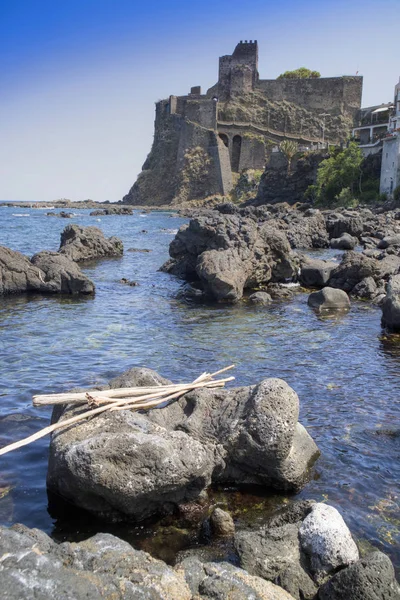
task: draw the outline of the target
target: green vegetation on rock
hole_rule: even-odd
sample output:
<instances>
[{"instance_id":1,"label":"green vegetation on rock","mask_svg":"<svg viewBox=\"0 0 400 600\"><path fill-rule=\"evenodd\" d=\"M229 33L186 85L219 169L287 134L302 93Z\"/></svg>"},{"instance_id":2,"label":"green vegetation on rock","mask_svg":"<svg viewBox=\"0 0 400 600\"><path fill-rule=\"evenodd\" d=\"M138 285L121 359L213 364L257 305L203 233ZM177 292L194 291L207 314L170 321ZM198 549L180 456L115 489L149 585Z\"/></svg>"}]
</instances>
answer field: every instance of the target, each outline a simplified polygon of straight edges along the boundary
<instances>
[{"instance_id":1,"label":"green vegetation on rock","mask_svg":"<svg viewBox=\"0 0 400 600\"><path fill-rule=\"evenodd\" d=\"M279 75L277 79L293 79L316 78L320 78L321 74L317 71L308 69L309 68L301 67L292 71L286 71L282 74Z\"/></svg>"}]
</instances>

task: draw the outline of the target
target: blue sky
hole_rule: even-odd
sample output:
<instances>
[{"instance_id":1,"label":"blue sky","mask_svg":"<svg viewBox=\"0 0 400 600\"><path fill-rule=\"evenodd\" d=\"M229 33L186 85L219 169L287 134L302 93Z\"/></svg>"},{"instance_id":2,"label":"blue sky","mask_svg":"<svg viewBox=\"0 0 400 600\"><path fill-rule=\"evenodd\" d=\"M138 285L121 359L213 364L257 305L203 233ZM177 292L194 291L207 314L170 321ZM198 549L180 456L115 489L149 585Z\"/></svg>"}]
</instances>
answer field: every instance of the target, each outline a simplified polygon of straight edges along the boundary
<instances>
[{"instance_id":1,"label":"blue sky","mask_svg":"<svg viewBox=\"0 0 400 600\"><path fill-rule=\"evenodd\" d=\"M129 0L0 0L0 199L21 200L53 200L64 196L73 199L118 200L130 189L150 149L153 135L154 102L169 95L187 93L192 85L200 85L205 89L217 82L218 56L231 53L240 39L258 39L260 49L259 68L261 78L275 78L283 71L301 66L319 70L324 77L360 72L364 77L363 106L390 101L400 73L398 17L399 0L318 0L272 2L268 0L183 2L179 0L138 2Z\"/></svg>"}]
</instances>

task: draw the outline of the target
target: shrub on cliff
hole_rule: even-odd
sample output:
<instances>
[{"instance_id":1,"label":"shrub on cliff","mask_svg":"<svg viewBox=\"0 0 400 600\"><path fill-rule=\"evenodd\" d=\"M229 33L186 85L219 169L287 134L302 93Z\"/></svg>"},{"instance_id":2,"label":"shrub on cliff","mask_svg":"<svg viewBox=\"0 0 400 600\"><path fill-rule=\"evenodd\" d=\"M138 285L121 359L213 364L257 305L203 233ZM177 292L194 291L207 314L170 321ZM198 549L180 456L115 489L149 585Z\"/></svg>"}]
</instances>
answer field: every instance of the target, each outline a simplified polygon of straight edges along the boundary
<instances>
[{"instance_id":1,"label":"shrub on cliff","mask_svg":"<svg viewBox=\"0 0 400 600\"><path fill-rule=\"evenodd\" d=\"M318 71L314 71L304 67L301 67L297 69L292 71L287 71L279 75L277 79L288 79L319 78L322 76Z\"/></svg>"},{"instance_id":2,"label":"shrub on cliff","mask_svg":"<svg viewBox=\"0 0 400 600\"><path fill-rule=\"evenodd\" d=\"M307 190L306 195L315 199L316 203L329 206L340 205L341 200L347 204L350 197L353 199L360 195L359 185L363 155L358 145L351 141L347 148L334 154L327 159L323 160L318 168L316 185L311 187ZM342 193L344 189L346 192Z\"/></svg>"}]
</instances>

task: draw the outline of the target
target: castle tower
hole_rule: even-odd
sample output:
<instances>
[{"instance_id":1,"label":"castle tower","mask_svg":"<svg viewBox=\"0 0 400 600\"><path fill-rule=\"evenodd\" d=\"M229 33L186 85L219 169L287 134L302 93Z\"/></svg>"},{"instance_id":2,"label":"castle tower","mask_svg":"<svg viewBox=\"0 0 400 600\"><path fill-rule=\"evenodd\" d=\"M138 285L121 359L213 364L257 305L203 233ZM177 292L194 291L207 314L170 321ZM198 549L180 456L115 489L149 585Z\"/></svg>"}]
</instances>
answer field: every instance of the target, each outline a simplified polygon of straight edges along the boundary
<instances>
[{"instance_id":1,"label":"castle tower","mask_svg":"<svg viewBox=\"0 0 400 600\"><path fill-rule=\"evenodd\" d=\"M256 40L244 41L240 41L237 45L232 55L226 55L219 58L218 99L225 100L235 95L245 93L253 90L259 78L258 69L258 44Z\"/></svg>"}]
</instances>

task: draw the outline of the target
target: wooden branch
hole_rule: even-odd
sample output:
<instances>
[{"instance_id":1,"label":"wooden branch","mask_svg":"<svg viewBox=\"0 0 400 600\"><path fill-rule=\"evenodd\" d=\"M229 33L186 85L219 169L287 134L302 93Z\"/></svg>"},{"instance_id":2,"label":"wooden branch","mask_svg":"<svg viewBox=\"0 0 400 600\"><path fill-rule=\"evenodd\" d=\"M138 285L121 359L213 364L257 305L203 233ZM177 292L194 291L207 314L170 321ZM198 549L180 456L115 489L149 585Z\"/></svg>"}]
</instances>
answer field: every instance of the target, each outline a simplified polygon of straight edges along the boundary
<instances>
[{"instance_id":1,"label":"wooden branch","mask_svg":"<svg viewBox=\"0 0 400 600\"><path fill-rule=\"evenodd\" d=\"M204 373L191 383L174 385L160 386L156 388L156 392L148 392L149 388L125 388L125 391L134 389L137 393L141 389L141 395L118 398L113 399L111 395L108 397L103 394L99 396L100 392L95 395L89 392L84 392L83 400L87 399L86 394L94 404L101 403L107 403L85 411L73 417L58 422L43 429L27 438L11 444L0 449L0 456L29 444L55 431L77 423L87 418L95 416L107 411L130 409L148 409L159 405L181 396L194 389L207 388L211 389L215 388L224 387L225 383L236 379L232 376L218 380L213 380L212 377L233 368L233 364L231 366L216 372L213 374ZM122 391L121 390L107 390L108 394L114 391ZM63 394L60 396L68 396L68 394ZM63 404L67 401L64 399Z\"/></svg>"},{"instance_id":2,"label":"wooden branch","mask_svg":"<svg viewBox=\"0 0 400 600\"><path fill-rule=\"evenodd\" d=\"M97 391L90 391L70 393L70 392L57 394L37 395L33 397L33 405L36 406L87 402L86 394L89 393L98 399L104 397L105 401L111 398L124 398L128 397L141 396L146 393L155 393L163 389L171 391L177 391L183 386L187 386L187 384L170 384L163 386L141 387L121 388ZM211 374L204 373L192 383L197 383L211 379L216 376L235 367L231 365Z\"/></svg>"}]
</instances>

